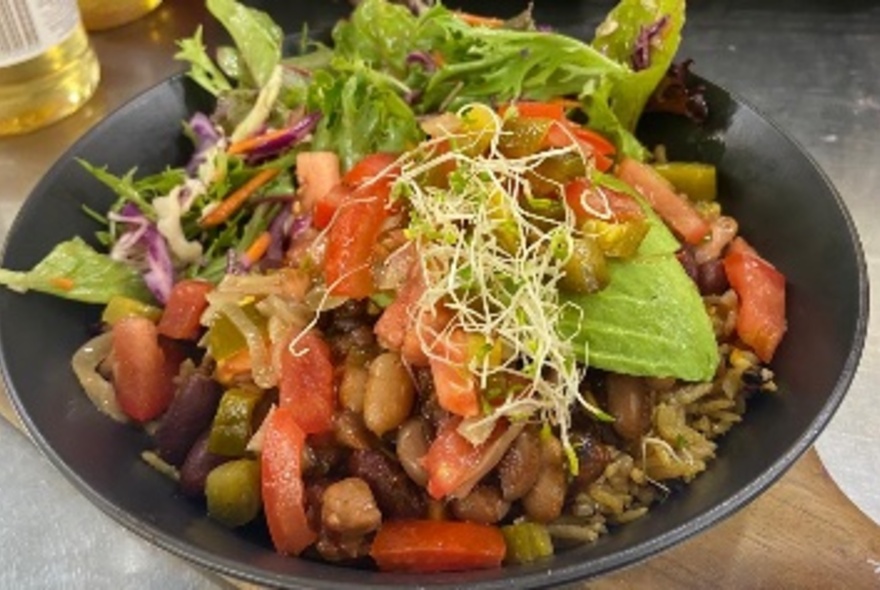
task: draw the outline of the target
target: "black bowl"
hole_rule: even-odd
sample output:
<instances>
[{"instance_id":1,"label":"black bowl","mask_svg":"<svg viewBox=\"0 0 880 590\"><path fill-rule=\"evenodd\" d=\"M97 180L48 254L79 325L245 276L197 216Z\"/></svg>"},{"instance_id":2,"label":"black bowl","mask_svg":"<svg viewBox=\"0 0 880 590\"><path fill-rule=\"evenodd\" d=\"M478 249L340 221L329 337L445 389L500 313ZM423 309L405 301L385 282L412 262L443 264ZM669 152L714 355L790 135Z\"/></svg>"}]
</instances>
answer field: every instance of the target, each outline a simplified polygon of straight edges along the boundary
<instances>
[{"instance_id":1,"label":"black bowl","mask_svg":"<svg viewBox=\"0 0 880 590\"><path fill-rule=\"evenodd\" d=\"M273 552L264 530L232 532L206 518L203 507L178 496L172 483L138 459L141 451L150 447L149 437L135 428L113 422L97 412L79 388L68 363L73 351L88 337L100 310L36 294L20 295L0 290L0 350L3 370L12 399L29 433L52 462L81 492L105 512L151 542L199 564L233 576L274 587L301 586L335 588L389 585L451 585L490 588L557 584L606 573L645 558L707 528L744 506L777 479L810 446L840 403L856 369L865 336L867 317L867 283L864 259L855 229L841 199L810 158L776 127L739 100L707 82L712 118L703 128L669 115L645 118L639 132L649 145L662 140L672 158L709 160L719 167L723 207L739 219L743 233L788 279L790 330L774 361L780 394L753 399L744 422L720 441L717 460L693 484L652 509L646 517L612 531L595 544L560 553L549 561L497 570L418 576L369 572L278 556ZM83 170L76 158L107 165L116 173L135 167L147 174L186 160L188 147L181 137L181 122L195 109L208 107L210 100L188 82L179 78L160 84L106 119L68 151L36 187L10 230L2 265L12 269L30 268L58 242L76 235L90 238L97 226L81 212L83 203L99 211L110 203L111 195Z\"/></svg>"}]
</instances>

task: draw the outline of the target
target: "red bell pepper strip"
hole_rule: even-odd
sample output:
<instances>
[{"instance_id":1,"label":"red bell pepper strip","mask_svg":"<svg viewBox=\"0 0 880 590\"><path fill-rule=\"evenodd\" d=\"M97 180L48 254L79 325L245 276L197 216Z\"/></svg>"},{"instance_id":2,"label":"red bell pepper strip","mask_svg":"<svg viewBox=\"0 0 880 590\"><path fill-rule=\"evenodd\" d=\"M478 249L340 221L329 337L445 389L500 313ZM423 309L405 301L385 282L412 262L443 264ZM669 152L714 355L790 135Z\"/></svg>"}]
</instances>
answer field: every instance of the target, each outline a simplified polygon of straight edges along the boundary
<instances>
[{"instance_id":1,"label":"red bell pepper strip","mask_svg":"<svg viewBox=\"0 0 880 590\"><path fill-rule=\"evenodd\" d=\"M499 567L506 553L506 545L503 535L497 527L470 522L427 520L386 521L378 531L372 545L370 554L381 570L419 573L449 571L459 571Z\"/></svg>"},{"instance_id":2,"label":"red bell pepper strip","mask_svg":"<svg viewBox=\"0 0 880 590\"><path fill-rule=\"evenodd\" d=\"M723 266L729 282L739 298L736 331L740 339L751 348L763 362L770 362L787 329L785 294L785 278L775 267L765 260L740 236L733 240L723 260Z\"/></svg>"},{"instance_id":3,"label":"red bell pepper strip","mask_svg":"<svg viewBox=\"0 0 880 590\"><path fill-rule=\"evenodd\" d=\"M279 406L290 407L300 428L307 434L317 434L329 431L333 428L333 416L336 405L336 392L334 386L334 370L329 346L316 331L311 330L298 337L293 352L288 346L282 351L279 390Z\"/></svg>"},{"instance_id":4,"label":"red bell pepper strip","mask_svg":"<svg viewBox=\"0 0 880 590\"><path fill-rule=\"evenodd\" d=\"M302 476L302 456L306 435L298 425L293 408L279 406L266 417L261 458L261 494L268 527L274 547L280 554L297 555L318 539L316 533L310 528L305 508L305 494Z\"/></svg>"},{"instance_id":5,"label":"red bell pepper strip","mask_svg":"<svg viewBox=\"0 0 880 590\"><path fill-rule=\"evenodd\" d=\"M389 198L394 172L391 167L395 159L391 154L374 154L363 159L344 176L343 182L355 189L351 193L344 195L329 231L324 261L324 279L332 295L358 299L370 296L374 289L371 266L374 248L383 224L388 215Z\"/></svg>"}]
</instances>

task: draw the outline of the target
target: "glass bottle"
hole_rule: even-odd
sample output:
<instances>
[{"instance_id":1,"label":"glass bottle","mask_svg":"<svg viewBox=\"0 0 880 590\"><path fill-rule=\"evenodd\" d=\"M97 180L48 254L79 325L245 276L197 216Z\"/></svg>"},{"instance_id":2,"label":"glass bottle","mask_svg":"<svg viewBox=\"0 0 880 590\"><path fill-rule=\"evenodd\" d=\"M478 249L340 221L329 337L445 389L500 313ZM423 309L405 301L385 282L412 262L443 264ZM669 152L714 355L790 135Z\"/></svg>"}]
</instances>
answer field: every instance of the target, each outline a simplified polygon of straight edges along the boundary
<instances>
[{"instance_id":1,"label":"glass bottle","mask_svg":"<svg viewBox=\"0 0 880 590\"><path fill-rule=\"evenodd\" d=\"M74 112L92 96L99 82L100 74L98 62L81 22L76 0L0 0L0 136L25 133L48 125Z\"/></svg>"},{"instance_id":2,"label":"glass bottle","mask_svg":"<svg viewBox=\"0 0 880 590\"><path fill-rule=\"evenodd\" d=\"M153 10L161 4L162 0L78 0L78 2L84 25L88 31L99 31L122 25L137 19Z\"/></svg>"}]
</instances>

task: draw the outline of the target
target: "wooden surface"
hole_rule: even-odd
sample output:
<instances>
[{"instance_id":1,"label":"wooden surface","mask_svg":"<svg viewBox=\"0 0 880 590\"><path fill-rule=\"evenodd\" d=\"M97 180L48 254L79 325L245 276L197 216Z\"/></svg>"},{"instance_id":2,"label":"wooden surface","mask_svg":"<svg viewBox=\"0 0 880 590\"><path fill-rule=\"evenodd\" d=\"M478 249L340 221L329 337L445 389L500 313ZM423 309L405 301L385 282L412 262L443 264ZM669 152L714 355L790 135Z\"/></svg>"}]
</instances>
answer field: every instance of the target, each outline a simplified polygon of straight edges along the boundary
<instances>
[{"instance_id":1,"label":"wooden surface","mask_svg":"<svg viewBox=\"0 0 880 590\"><path fill-rule=\"evenodd\" d=\"M618 573L569 587L594 590L665 589L776 589L781 588L814 589L844 588L849 589L880 588L880 527L860 512L836 486L826 472L814 450L810 449L778 482L750 505L713 528L667 551ZM4 395L0 397L0 414L20 427ZM243 584L241 588L255 588Z\"/></svg>"}]
</instances>

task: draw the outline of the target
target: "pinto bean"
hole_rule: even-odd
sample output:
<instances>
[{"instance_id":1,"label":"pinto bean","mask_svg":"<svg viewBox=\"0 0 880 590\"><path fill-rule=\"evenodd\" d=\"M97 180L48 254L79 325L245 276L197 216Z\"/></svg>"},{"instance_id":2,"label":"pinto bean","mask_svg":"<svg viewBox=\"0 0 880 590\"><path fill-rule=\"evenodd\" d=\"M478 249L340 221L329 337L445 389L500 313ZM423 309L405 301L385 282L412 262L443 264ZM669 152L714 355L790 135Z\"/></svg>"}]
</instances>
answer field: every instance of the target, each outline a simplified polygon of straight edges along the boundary
<instances>
[{"instance_id":1,"label":"pinto bean","mask_svg":"<svg viewBox=\"0 0 880 590\"><path fill-rule=\"evenodd\" d=\"M609 374L607 380L608 412L616 418L612 428L623 438L630 441L638 439L650 430L651 418L650 396L644 379L631 376L616 374Z\"/></svg>"},{"instance_id":2,"label":"pinto bean","mask_svg":"<svg viewBox=\"0 0 880 590\"><path fill-rule=\"evenodd\" d=\"M415 390L410 376L399 355L393 352L387 352L376 357L370 365L364 397L364 420L368 429L380 436L402 424L410 414L415 398Z\"/></svg>"},{"instance_id":3,"label":"pinto bean","mask_svg":"<svg viewBox=\"0 0 880 590\"><path fill-rule=\"evenodd\" d=\"M362 450L372 448L378 445L376 437L370 432L366 428L361 415L345 409L334 417L334 433L336 442L345 447L356 450Z\"/></svg>"},{"instance_id":4,"label":"pinto bean","mask_svg":"<svg viewBox=\"0 0 880 590\"><path fill-rule=\"evenodd\" d=\"M452 512L458 519L486 524L494 524L504 518L510 508L510 503L504 500L501 492L496 486L482 485L477 486L464 498L453 500L451 504Z\"/></svg>"},{"instance_id":5,"label":"pinto bean","mask_svg":"<svg viewBox=\"0 0 880 590\"><path fill-rule=\"evenodd\" d=\"M423 491L411 481L401 466L379 451L373 450L359 450L353 452L349 460L349 470L351 474L364 480L370 487L384 517L392 519L423 518L426 510L425 496Z\"/></svg>"},{"instance_id":6,"label":"pinto bean","mask_svg":"<svg viewBox=\"0 0 880 590\"><path fill-rule=\"evenodd\" d=\"M529 518L537 522L545 523L557 519L561 514L567 490L562 443L554 436L546 436L541 441L541 464L535 484L522 499L522 505Z\"/></svg>"},{"instance_id":7,"label":"pinto bean","mask_svg":"<svg viewBox=\"0 0 880 590\"><path fill-rule=\"evenodd\" d=\"M422 461L427 453L429 445L429 427L427 421L421 417L415 417L406 421L398 430L396 442L396 453L402 467L409 477L421 487L426 487L428 475Z\"/></svg>"},{"instance_id":8,"label":"pinto bean","mask_svg":"<svg viewBox=\"0 0 880 590\"><path fill-rule=\"evenodd\" d=\"M350 477L330 485L324 493L322 502L321 515L322 525L329 530L344 536L362 536L377 529L381 523L382 517L370 488L361 478Z\"/></svg>"},{"instance_id":9,"label":"pinto bean","mask_svg":"<svg viewBox=\"0 0 880 590\"><path fill-rule=\"evenodd\" d=\"M541 462L541 444L539 436L535 430L527 428L519 434L501 460L498 467L498 473L503 500L512 502L522 497L533 487L537 478Z\"/></svg>"},{"instance_id":10,"label":"pinto bean","mask_svg":"<svg viewBox=\"0 0 880 590\"><path fill-rule=\"evenodd\" d=\"M218 383L203 373L195 372L188 376L178 389L168 409L161 419L155 434L158 455L167 462L178 467L182 465L196 440L211 424L222 394L222 388Z\"/></svg>"},{"instance_id":11,"label":"pinto bean","mask_svg":"<svg viewBox=\"0 0 880 590\"><path fill-rule=\"evenodd\" d=\"M342 374L338 394L341 406L346 409L358 413L362 413L363 411L365 392L369 373L366 367L354 362L346 362L342 370Z\"/></svg>"}]
</instances>

